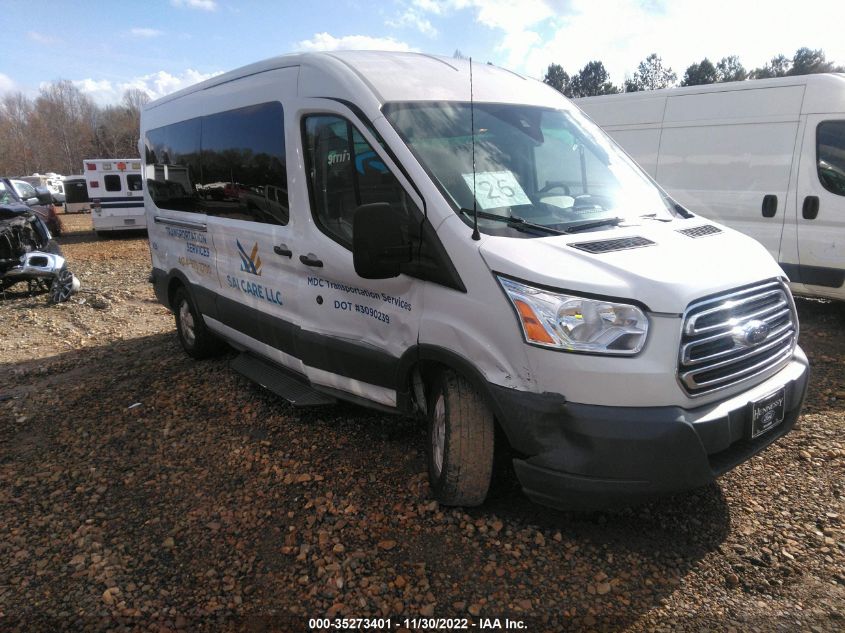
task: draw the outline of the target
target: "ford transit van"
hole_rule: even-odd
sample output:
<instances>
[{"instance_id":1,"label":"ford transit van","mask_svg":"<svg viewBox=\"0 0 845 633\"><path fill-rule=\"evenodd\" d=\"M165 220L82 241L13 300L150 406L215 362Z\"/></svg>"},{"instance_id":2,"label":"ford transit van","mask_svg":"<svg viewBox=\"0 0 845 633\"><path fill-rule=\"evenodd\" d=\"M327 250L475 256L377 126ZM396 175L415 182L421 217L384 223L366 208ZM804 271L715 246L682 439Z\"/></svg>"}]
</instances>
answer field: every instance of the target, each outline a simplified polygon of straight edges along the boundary
<instances>
[{"instance_id":1,"label":"ford transit van","mask_svg":"<svg viewBox=\"0 0 845 633\"><path fill-rule=\"evenodd\" d=\"M187 353L199 359L217 352L222 340L240 352L232 367L297 405L320 405L342 399L390 412L425 415L428 421L428 468L433 495L444 504L479 505L488 492L497 441L505 445L528 497L556 507L607 506L707 484L790 431L799 415L807 384L808 362L798 345L798 319L785 275L759 242L690 212L667 195L570 102L546 85L497 67L415 53L341 52L281 56L221 75L144 106L140 144L155 293L174 312L178 338Z\"/></svg>"},{"instance_id":2,"label":"ford transit van","mask_svg":"<svg viewBox=\"0 0 845 633\"><path fill-rule=\"evenodd\" d=\"M708 218L724 223L759 240L778 261L790 280L796 293L845 301L845 96L845 74L818 74L801 76L716 84L577 99L576 103L677 200Z\"/></svg>"}]
</instances>

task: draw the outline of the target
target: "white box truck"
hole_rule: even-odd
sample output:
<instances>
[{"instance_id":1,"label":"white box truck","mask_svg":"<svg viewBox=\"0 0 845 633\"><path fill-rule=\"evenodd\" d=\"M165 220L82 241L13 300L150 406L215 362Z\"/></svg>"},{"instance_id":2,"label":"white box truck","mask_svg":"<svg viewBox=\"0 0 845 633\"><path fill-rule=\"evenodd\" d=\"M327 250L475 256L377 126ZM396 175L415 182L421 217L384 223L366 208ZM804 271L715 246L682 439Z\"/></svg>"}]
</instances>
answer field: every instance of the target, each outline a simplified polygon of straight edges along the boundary
<instances>
[{"instance_id":1,"label":"white box truck","mask_svg":"<svg viewBox=\"0 0 845 633\"><path fill-rule=\"evenodd\" d=\"M141 159L84 159L83 164L83 172L90 202L92 225L95 232L99 234L110 231L146 230L146 217L144 211Z\"/></svg>"},{"instance_id":2,"label":"white box truck","mask_svg":"<svg viewBox=\"0 0 845 633\"><path fill-rule=\"evenodd\" d=\"M716 84L577 99L576 104L620 144L646 171L678 201L695 212L735 228L760 241L779 262L797 293L845 301L845 74L818 74L802 76Z\"/></svg>"},{"instance_id":3,"label":"white box truck","mask_svg":"<svg viewBox=\"0 0 845 633\"><path fill-rule=\"evenodd\" d=\"M154 289L159 300L174 311L177 336L187 353L200 359L218 351L222 340L240 352L232 367L298 405L333 403L338 398L401 414L424 414L428 421L428 470L433 493L443 504L479 504L488 492L497 440L509 444L518 476L529 498L562 508L628 503L658 493L705 485L790 431L799 415L808 380L808 360L797 345L798 323L791 293L775 260L752 238L688 212L672 200L568 100L542 83L493 66L415 53L335 52L282 56L233 71L147 104L141 112L141 141Z\"/></svg>"}]
</instances>

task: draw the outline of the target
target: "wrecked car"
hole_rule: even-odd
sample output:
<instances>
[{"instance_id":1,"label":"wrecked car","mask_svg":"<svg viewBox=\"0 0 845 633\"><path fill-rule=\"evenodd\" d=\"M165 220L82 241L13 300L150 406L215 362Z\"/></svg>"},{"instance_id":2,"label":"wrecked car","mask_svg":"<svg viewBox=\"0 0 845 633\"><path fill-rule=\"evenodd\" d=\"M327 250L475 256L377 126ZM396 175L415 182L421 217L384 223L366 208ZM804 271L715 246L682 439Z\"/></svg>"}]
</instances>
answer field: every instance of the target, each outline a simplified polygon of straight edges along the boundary
<instances>
[{"instance_id":1,"label":"wrecked car","mask_svg":"<svg viewBox=\"0 0 845 633\"><path fill-rule=\"evenodd\" d=\"M79 289L79 281L67 268L65 259L44 222L24 203L10 186L0 180L0 292L19 282L27 282L30 291L45 290L49 292L48 301L54 303L65 301Z\"/></svg>"},{"instance_id":2,"label":"wrecked car","mask_svg":"<svg viewBox=\"0 0 845 633\"><path fill-rule=\"evenodd\" d=\"M52 192L46 186L35 186L22 180L12 179L1 179L6 186L11 185L22 202L31 208L47 226L54 237L59 237L63 229L61 221L55 209Z\"/></svg>"}]
</instances>

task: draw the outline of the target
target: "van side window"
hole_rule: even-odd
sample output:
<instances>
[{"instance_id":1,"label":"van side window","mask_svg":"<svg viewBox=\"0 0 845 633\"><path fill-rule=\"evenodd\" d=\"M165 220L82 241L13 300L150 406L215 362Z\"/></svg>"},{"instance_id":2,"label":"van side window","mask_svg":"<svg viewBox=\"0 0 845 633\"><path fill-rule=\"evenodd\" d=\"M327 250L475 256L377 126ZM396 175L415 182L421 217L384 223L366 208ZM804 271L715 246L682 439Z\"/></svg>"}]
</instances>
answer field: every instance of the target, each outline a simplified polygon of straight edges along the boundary
<instances>
[{"instance_id":1,"label":"van side window","mask_svg":"<svg viewBox=\"0 0 845 633\"><path fill-rule=\"evenodd\" d=\"M194 184L202 181L200 161L201 120L197 118L176 123L148 131L145 140L145 174L149 194L158 208L204 213Z\"/></svg>"},{"instance_id":2,"label":"van side window","mask_svg":"<svg viewBox=\"0 0 845 633\"><path fill-rule=\"evenodd\" d=\"M114 174L104 175L104 182L106 191L110 192L121 191L121 180L119 175Z\"/></svg>"},{"instance_id":3,"label":"van side window","mask_svg":"<svg viewBox=\"0 0 845 633\"><path fill-rule=\"evenodd\" d=\"M127 187L129 191L142 191L142 180L140 174L127 174L126 178L127 182Z\"/></svg>"},{"instance_id":4,"label":"van side window","mask_svg":"<svg viewBox=\"0 0 845 633\"><path fill-rule=\"evenodd\" d=\"M398 212L404 213L411 217L419 213L417 206L407 195L403 187L381 160L372 147L349 121L341 117L328 115L306 116L303 125L304 136L303 141L308 172L313 214L318 225L332 238L347 247L351 247L354 212L360 205L379 202L388 202Z\"/></svg>"},{"instance_id":5,"label":"van side window","mask_svg":"<svg viewBox=\"0 0 845 633\"><path fill-rule=\"evenodd\" d=\"M242 220L281 225L288 224L289 216L283 109L279 102L268 102L192 119L149 131L146 136L147 168L147 183L151 196L158 207Z\"/></svg>"},{"instance_id":6,"label":"van side window","mask_svg":"<svg viewBox=\"0 0 845 633\"><path fill-rule=\"evenodd\" d=\"M820 182L828 191L838 195L845 196L845 121L824 121L817 126L817 169Z\"/></svg>"},{"instance_id":7,"label":"van side window","mask_svg":"<svg viewBox=\"0 0 845 633\"><path fill-rule=\"evenodd\" d=\"M202 183L200 191L204 198L206 214L273 224L287 224L289 217L285 149L283 108L280 102L269 102L202 117Z\"/></svg>"}]
</instances>

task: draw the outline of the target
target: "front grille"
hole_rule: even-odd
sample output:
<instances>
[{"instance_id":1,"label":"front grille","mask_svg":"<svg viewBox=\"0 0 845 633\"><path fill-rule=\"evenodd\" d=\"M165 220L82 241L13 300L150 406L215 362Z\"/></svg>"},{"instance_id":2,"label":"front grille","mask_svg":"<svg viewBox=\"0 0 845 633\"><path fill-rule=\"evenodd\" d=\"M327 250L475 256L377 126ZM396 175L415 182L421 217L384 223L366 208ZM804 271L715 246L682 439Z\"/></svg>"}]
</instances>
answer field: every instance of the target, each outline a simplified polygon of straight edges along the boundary
<instances>
[{"instance_id":1,"label":"front grille","mask_svg":"<svg viewBox=\"0 0 845 633\"><path fill-rule=\"evenodd\" d=\"M571 247L591 253L597 254L643 247L655 244L653 241L637 236L624 238L575 243L570 244Z\"/></svg>"},{"instance_id":2,"label":"front grille","mask_svg":"<svg viewBox=\"0 0 845 633\"><path fill-rule=\"evenodd\" d=\"M756 286L731 291L693 303L685 313L679 358L679 380L689 395L696 396L727 387L770 372L786 363L792 355L797 338L798 324L791 296L785 285L781 281L773 280Z\"/></svg>"},{"instance_id":3,"label":"front grille","mask_svg":"<svg viewBox=\"0 0 845 633\"><path fill-rule=\"evenodd\" d=\"M702 225L694 227L678 230L678 232L692 238L698 238L721 233L721 229L713 225Z\"/></svg>"}]
</instances>

